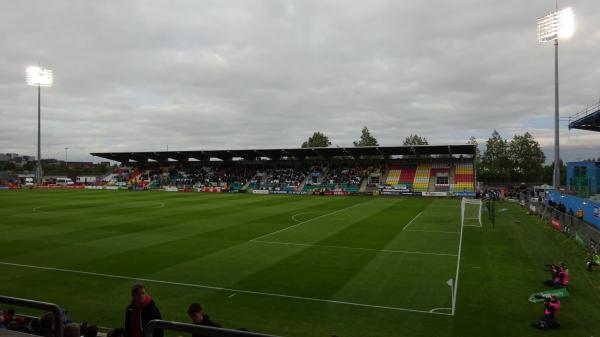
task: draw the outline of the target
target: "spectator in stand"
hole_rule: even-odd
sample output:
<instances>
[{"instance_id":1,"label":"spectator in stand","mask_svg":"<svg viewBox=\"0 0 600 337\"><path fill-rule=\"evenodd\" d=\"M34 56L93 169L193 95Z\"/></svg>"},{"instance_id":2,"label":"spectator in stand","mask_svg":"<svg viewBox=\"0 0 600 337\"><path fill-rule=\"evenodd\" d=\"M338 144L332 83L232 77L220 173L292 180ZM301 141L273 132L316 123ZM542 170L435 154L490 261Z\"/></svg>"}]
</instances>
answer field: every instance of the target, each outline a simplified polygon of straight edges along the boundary
<instances>
[{"instance_id":1,"label":"spectator in stand","mask_svg":"<svg viewBox=\"0 0 600 337\"><path fill-rule=\"evenodd\" d=\"M0 310L0 330L6 330L6 326L4 324L4 314L2 310Z\"/></svg>"},{"instance_id":2,"label":"spectator in stand","mask_svg":"<svg viewBox=\"0 0 600 337\"><path fill-rule=\"evenodd\" d=\"M160 312L152 298L147 293L146 287L142 284L134 284L131 289L132 302L127 306L125 320L124 337L144 337L143 329L150 320L162 318ZM163 337L163 331L157 328L153 333L153 337Z\"/></svg>"},{"instance_id":3,"label":"spectator in stand","mask_svg":"<svg viewBox=\"0 0 600 337\"><path fill-rule=\"evenodd\" d=\"M70 323L66 325L64 331L64 337L79 337L81 336L81 332L80 328L77 324L73 323Z\"/></svg>"},{"instance_id":4,"label":"spectator in stand","mask_svg":"<svg viewBox=\"0 0 600 337\"><path fill-rule=\"evenodd\" d=\"M209 316L203 312L202 307L200 303L192 303L188 308L187 313L191 320L193 324L198 325L214 327L221 328L221 325L211 320ZM192 337L204 337L203 335L197 334L193 334Z\"/></svg>"}]
</instances>

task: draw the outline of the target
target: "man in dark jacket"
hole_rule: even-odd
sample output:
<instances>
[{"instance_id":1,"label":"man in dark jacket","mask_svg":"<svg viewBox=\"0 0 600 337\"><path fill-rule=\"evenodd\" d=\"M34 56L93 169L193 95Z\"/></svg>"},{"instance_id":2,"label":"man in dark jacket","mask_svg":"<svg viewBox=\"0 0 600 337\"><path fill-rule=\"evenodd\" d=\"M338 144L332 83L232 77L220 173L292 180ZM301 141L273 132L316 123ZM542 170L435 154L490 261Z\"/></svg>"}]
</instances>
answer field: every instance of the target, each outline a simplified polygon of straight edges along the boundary
<instances>
[{"instance_id":1,"label":"man in dark jacket","mask_svg":"<svg viewBox=\"0 0 600 337\"><path fill-rule=\"evenodd\" d=\"M161 314L154 301L146 292L146 287L142 284L134 284L131 290L132 300L126 310L125 320L124 337L144 337L144 328L149 321L156 319L161 319ZM163 337L163 331L158 329L153 332L153 337Z\"/></svg>"},{"instance_id":2,"label":"man in dark jacket","mask_svg":"<svg viewBox=\"0 0 600 337\"><path fill-rule=\"evenodd\" d=\"M221 326L217 323L212 321L208 315L208 314L203 313L201 304L197 303L192 303L188 308L187 313L192 321L192 324L212 327L221 328ZM192 337L203 337L203 335L199 334L192 334Z\"/></svg>"}]
</instances>

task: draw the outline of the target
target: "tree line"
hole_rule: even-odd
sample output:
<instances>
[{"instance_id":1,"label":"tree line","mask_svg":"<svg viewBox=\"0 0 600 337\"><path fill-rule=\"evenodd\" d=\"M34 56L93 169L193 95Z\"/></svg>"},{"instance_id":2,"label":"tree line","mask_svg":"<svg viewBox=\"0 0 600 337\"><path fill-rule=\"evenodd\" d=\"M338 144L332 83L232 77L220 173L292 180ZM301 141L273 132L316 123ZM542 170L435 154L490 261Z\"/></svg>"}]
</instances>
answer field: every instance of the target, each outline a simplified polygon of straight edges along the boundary
<instances>
[{"instance_id":1,"label":"tree line","mask_svg":"<svg viewBox=\"0 0 600 337\"><path fill-rule=\"evenodd\" d=\"M471 137L467 143L476 146L476 168L477 180L487 183L552 183L554 164L545 165L546 158L539 144L528 131L521 135L514 135L512 139L503 139L498 131L494 130L485 144L485 151L481 153L476 137ZM331 141L324 133L317 131L300 145L304 147L331 147ZM377 146L380 144L365 125L362 130L359 139L353 142L353 146ZM428 145L427 139L416 134L411 134L404 139L403 145ZM561 183L564 184L566 176L566 167L560 159L561 173Z\"/></svg>"}]
</instances>

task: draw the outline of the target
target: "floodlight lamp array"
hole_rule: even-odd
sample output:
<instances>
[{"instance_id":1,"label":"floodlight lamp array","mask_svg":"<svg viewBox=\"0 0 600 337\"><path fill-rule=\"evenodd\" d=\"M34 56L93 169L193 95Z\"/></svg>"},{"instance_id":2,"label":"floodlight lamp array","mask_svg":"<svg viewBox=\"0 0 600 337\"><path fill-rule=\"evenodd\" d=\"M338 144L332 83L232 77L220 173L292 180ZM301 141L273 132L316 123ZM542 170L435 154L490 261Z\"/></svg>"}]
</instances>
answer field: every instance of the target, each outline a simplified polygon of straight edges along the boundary
<instances>
[{"instance_id":1,"label":"floodlight lamp array","mask_svg":"<svg viewBox=\"0 0 600 337\"><path fill-rule=\"evenodd\" d=\"M560 11L554 12L538 19L537 34L539 42L543 43L555 40L559 38L568 38L572 36L574 31L574 17L572 9L569 7Z\"/></svg>"},{"instance_id":2,"label":"floodlight lamp array","mask_svg":"<svg viewBox=\"0 0 600 337\"><path fill-rule=\"evenodd\" d=\"M26 80L28 85L46 87L50 87L53 83L53 79L52 70L46 69L41 68L36 66L31 66L26 69Z\"/></svg>"}]
</instances>

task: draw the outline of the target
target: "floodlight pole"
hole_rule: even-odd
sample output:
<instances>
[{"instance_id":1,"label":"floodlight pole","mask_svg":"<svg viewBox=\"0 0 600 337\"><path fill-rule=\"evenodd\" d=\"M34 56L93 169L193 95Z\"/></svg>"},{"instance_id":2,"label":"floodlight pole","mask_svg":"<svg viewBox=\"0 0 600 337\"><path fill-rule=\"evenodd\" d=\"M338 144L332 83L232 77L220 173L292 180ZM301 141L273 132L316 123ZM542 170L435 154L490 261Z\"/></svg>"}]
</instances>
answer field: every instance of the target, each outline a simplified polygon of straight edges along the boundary
<instances>
[{"instance_id":1,"label":"floodlight pole","mask_svg":"<svg viewBox=\"0 0 600 337\"><path fill-rule=\"evenodd\" d=\"M560 168L559 157L560 159L559 150L559 95L558 72L558 37L554 40L555 52L555 123L554 158L553 183L553 185L557 190L560 186Z\"/></svg>"},{"instance_id":2,"label":"floodlight pole","mask_svg":"<svg viewBox=\"0 0 600 337\"><path fill-rule=\"evenodd\" d=\"M38 185L42 183L43 174L43 170L41 160L41 87L42 86L38 85L38 126L37 149L37 162L35 175L36 177L36 182Z\"/></svg>"}]
</instances>

